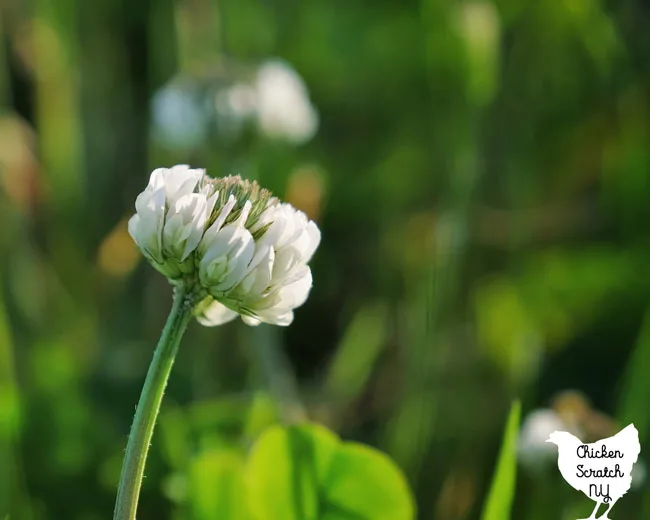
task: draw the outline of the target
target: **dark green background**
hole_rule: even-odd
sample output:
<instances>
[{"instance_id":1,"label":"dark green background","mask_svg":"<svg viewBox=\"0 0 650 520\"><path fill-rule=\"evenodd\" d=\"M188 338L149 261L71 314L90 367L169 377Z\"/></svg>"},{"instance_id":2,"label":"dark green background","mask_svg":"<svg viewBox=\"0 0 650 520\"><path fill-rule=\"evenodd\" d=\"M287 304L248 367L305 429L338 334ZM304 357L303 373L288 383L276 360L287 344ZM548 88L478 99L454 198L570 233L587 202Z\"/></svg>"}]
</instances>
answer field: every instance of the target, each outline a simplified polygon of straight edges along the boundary
<instances>
[{"instance_id":1,"label":"dark green background","mask_svg":"<svg viewBox=\"0 0 650 520\"><path fill-rule=\"evenodd\" d=\"M324 237L313 263L314 289L289 329L249 329L238 323L210 330L193 323L181 347L150 456L139 519L201 519L184 484L188 466L221 442L245 442L244 418L260 381L253 345L264 340L281 347L296 374L310 416L336 430L345 439L365 442L388 452L405 471L417 495L421 519L449 520L478 518L491 477L510 399L522 397L525 412L547 405L557 391L578 388L605 414L637 424L646 450L650 431L649 332L643 329L650 287L650 30L650 4L641 0L348 1L164 0L4 0L0 14L0 519L110 519L119 468L132 414L152 351L171 303L168 283L139 257L125 231L135 198L154 167L188 163L217 175L240 172L311 213ZM156 141L149 125L152 96L171 80L200 105L271 57L286 59L303 76L321 119L317 136L300 147L265 137L252 127L227 140L206 108L206 132L187 144ZM552 467L538 475L520 471L513 519L573 518L590 513L591 503L564 483ZM627 495L613 511L615 518L641 519L650 514L647 485Z\"/></svg>"}]
</instances>

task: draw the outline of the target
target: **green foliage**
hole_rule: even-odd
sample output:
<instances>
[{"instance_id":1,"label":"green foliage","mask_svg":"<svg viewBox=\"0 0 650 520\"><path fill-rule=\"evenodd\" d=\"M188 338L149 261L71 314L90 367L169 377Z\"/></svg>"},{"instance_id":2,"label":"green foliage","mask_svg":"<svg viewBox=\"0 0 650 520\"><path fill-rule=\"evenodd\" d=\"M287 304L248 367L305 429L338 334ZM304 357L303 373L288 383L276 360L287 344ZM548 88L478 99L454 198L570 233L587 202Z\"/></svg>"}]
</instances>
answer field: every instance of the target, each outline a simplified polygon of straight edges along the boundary
<instances>
[{"instance_id":1,"label":"green foliage","mask_svg":"<svg viewBox=\"0 0 650 520\"><path fill-rule=\"evenodd\" d=\"M477 330L487 357L493 360L505 374L516 381L527 378L537 368L536 363L539 357L539 334L530 317L521 295L511 280L503 279L484 280L475 293L476 303Z\"/></svg>"},{"instance_id":2,"label":"green foliage","mask_svg":"<svg viewBox=\"0 0 650 520\"><path fill-rule=\"evenodd\" d=\"M230 324L211 330L191 324L176 362L150 452L138 518L161 520L199 520L251 513L237 508L249 468L261 473L255 492L270 502L297 495L272 475L294 476L287 442L278 451L258 450L265 442L286 440L287 430L274 425L289 410L329 425L342 436L381 448L407 472L422 520L472 520L484 504L497 508L513 499L512 443L493 468L502 408L520 396L523 416L544 407L588 427L615 419L639 427L645 461L649 449L650 291L650 104L648 100L650 12L643 1L405 0L400 2L253 0L160 0L127 4L110 0L9 0L0 13L0 514L16 520L95 520L109 517L134 405L171 300L170 287L142 263L126 228L137 195L152 168L182 163L256 181L316 219L324 236L313 263L313 292L288 329ZM258 66L275 57L288 62L302 78L320 120L315 138L296 145L260 131L252 118L240 120L223 107L247 110L247 90L229 88L255 82ZM521 466L510 517L520 520L569 519L586 505L560 478L551 458L539 462L539 472ZM297 429L298 446L332 446L339 487L328 489L337 500L354 500L356 485L381 473L377 456L360 467L365 451L313 426ZM650 516L647 482L620 499L611 516L638 520ZM269 370L288 395L272 397L257 371L256 358L274 346L287 360ZM592 402L584 417L554 407L554 396L566 389L580 389ZM314 478L304 464L298 467L303 505L314 509ZM373 500L389 499L406 485L396 476ZM274 116L294 115L291 99L282 99ZM161 119L174 138L160 139ZM483 496L497 470L489 500Z\"/></svg>"},{"instance_id":3,"label":"green foliage","mask_svg":"<svg viewBox=\"0 0 650 520\"><path fill-rule=\"evenodd\" d=\"M504 432L503 439L497 465L493 476L489 494L482 513L482 520L508 520L511 516L511 511L516 489L517 458L516 460L518 435L521 413L521 404L517 401L512 404Z\"/></svg>"},{"instance_id":4,"label":"green foliage","mask_svg":"<svg viewBox=\"0 0 650 520\"><path fill-rule=\"evenodd\" d=\"M222 447L203 452L192 461L189 468L188 499L191 509L192 519L199 520L223 519L232 520L248 520L248 510L249 501L246 496L244 478L244 457L239 451L233 448Z\"/></svg>"},{"instance_id":5,"label":"green foliage","mask_svg":"<svg viewBox=\"0 0 650 520\"><path fill-rule=\"evenodd\" d=\"M376 361L386 340L389 315L387 305L380 303L364 306L354 317L347 329L329 371L327 380L325 384L325 391L336 400L344 401L354 398L365 388L372 373Z\"/></svg>"},{"instance_id":6,"label":"green foliage","mask_svg":"<svg viewBox=\"0 0 650 520\"><path fill-rule=\"evenodd\" d=\"M623 386L620 397L617 415L622 424L634 423L640 434L641 440L647 440L650 433L650 417L647 412L647 397L650 393L650 380L647 376L648 367L650 367L650 310L647 310L644 319L636 344L628 362Z\"/></svg>"},{"instance_id":7,"label":"green foliage","mask_svg":"<svg viewBox=\"0 0 650 520\"><path fill-rule=\"evenodd\" d=\"M350 519L397 520L409 520L414 518L414 507L412 497L403 475L390 459L375 449L355 443L341 442L335 434L316 424L305 424L298 426L283 427L276 426L269 429L260 437L253 449L248 464L249 499L255 520L274 520L280 518L288 520L343 520Z\"/></svg>"}]
</instances>

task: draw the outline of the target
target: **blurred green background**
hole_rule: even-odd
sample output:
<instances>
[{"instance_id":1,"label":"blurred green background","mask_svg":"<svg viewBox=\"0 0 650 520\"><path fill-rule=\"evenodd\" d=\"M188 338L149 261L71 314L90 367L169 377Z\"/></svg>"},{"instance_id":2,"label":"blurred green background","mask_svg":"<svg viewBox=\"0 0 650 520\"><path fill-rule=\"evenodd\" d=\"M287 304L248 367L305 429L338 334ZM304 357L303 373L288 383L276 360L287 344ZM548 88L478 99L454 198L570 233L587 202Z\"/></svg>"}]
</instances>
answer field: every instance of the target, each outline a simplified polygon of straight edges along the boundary
<instances>
[{"instance_id":1,"label":"blurred green background","mask_svg":"<svg viewBox=\"0 0 650 520\"><path fill-rule=\"evenodd\" d=\"M0 10L0 519L110 519L129 426L148 364L171 303L171 286L140 257L125 228L152 168L186 163L217 176L232 173L255 179L317 220L324 238L312 264L315 288L289 328L247 328L238 321L213 330L192 323L180 350L150 454L138 518L200 520L213 518L226 447L246 448L272 416L261 367L270 351L273 370L288 384L287 401L299 395L310 417L351 439L385 450L403 468L417 497L420 519L479 519L490 483L510 402L520 397L525 418L538 409L587 438L602 439L633 420L642 438L641 457L650 452L650 223L650 4L643 0L406 0L401 2L252 0L2 0ZM513 520L572 519L589 514L594 504L560 478L553 453L541 453L530 422L521 446ZM650 492L642 477L612 512L615 518L640 519L650 516Z\"/></svg>"}]
</instances>

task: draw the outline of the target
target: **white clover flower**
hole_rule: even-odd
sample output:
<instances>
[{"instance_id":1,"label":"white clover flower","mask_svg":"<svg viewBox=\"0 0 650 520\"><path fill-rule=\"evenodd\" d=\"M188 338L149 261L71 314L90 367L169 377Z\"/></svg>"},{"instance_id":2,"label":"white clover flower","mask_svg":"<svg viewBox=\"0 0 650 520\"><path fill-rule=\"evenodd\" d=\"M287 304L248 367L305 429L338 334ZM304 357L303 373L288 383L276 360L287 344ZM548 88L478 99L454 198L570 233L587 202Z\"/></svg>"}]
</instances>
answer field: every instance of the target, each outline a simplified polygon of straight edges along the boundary
<instances>
[{"instance_id":1,"label":"white clover flower","mask_svg":"<svg viewBox=\"0 0 650 520\"><path fill-rule=\"evenodd\" d=\"M218 325L234 319L239 314L248 325L256 325L262 322L285 326L293 321L293 310L305 302L312 285L311 271L308 264L320 242L320 232L316 224L308 219L305 214L271 196L270 192L238 177L211 179L201 170L192 170L185 166L153 171L148 187L136 200L136 215L129 221L129 231L142 252L157 269L175 282L190 287L197 320L204 325Z\"/></svg>"},{"instance_id":2,"label":"white clover flower","mask_svg":"<svg viewBox=\"0 0 650 520\"><path fill-rule=\"evenodd\" d=\"M273 137L280 137L297 144L301 144L311 139L317 131L319 122L318 113L310 101L306 85L298 73L286 62L279 60L271 60L263 64L258 70L255 85L257 96L257 109L258 125L263 134Z\"/></svg>"},{"instance_id":3,"label":"white clover flower","mask_svg":"<svg viewBox=\"0 0 650 520\"><path fill-rule=\"evenodd\" d=\"M518 458L521 464L532 471L537 471L541 468L550 463L554 463L557 453L555 446L546 442L550 434L555 431L569 431L570 429L554 410L548 409L537 409L530 413L524 420L520 430L517 449Z\"/></svg>"},{"instance_id":4,"label":"white clover flower","mask_svg":"<svg viewBox=\"0 0 650 520\"><path fill-rule=\"evenodd\" d=\"M304 144L314 137L319 127L319 115L309 96L307 85L297 71L286 60L272 59L259 64L253 77L247 81L238 81L231 85L219 88L214 96L213 101L217 119L217 130L226 137L238 137L247 122L254 122L259 133L268 138L281 140L297 145Z\"/></svg>"},{"instance_id":5,"label":"white clover flower","mask_svg":"<svg viewBox=\"0 0 650 520\"><path fill-rule=\"evenodd\" d=\"M205 102L201 97L203 89L189 78L183 77L169 82L158 90L154 95L151 102L151 131L153 139L168 148L177 149L193 149L200 145L206 138L209 127L209 115Z\"/></svg>"}]
</instances>

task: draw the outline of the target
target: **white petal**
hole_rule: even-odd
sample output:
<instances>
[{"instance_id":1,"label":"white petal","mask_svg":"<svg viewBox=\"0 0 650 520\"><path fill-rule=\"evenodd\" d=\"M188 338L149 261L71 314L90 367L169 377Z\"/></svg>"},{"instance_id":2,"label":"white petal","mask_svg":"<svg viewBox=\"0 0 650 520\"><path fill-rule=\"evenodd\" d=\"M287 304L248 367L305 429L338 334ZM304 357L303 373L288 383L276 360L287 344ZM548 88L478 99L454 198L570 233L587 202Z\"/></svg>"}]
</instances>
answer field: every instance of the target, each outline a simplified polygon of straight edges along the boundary
<instances>
[{"instance_id":1,"label":"white petal","mask_svg":"<svg viewBox=\"0 0 650 520\"><path fill-rule=\"evenodd\" d=\"M234 225L238 225L244 227L250 213L252 209L252 203L248 199L244 205L239 216L235 222L233 222Z\"/></svg>"},{"instance_id":2,"label":"white petal","mask_svg":"<svg viewBox=\"0 0 650 520\"><path fill-rule=\"evenodd\" d=\"M137 237L138 227L140 219L140 216L136 213L129 219L128 224L128 231L132 238L137 242Z\"/></svg>"},{"instance_id":3,"label":"white petal","mask_svg":"<svg viewBox=\"0 0 650 520\"><path fill-rule=\"evenodd\" d=\"M221 229L226 219L236 204L236 198L231 194L227 202L221 210L214 223L206 230L205 235L207 237L215 236ZM202 254L203 254L209 245L208 240L205 240L201 245L199 249ZM214 194L215 202L218 194Z\"/></svg>"},{"instance_id":4,"label":"white petal","mask_svg":"<svg viewBox=\"0 0 650 520\"><path fill-rule=\"evenodd\" d=\"M283 206L282 217L286 220L285 229L281 236L278 240L276 244L277 249L281 248L288 244L296 241L301 235L308 222L306 215L302 212L295 209L289 204L286 203L281 205Z\"/></svg>"},{"instance_id":5,"label":"white petal","mask_svg":"<svg viewBox=\"0 0 650 520\"><path fill-rule=\"evenodd\" d=\"M277 251L273 274L274 283L282 283L286 277L292 275L293 271L301 266L305 265L313 255L320 241L320 233L316 225L312 221L307 226L303 228L294 236L294 240L288 243Z\"/></svg>"},{"instance_id":6,"label":"white petal","mask_svg":"<svg viewBox=\"0 0 650 520\"><path fill-rule=\"evenodd\" d=\"M271 309L276 309L276 312L284 312L301 306L306 300L309 294L312 284L312 277L310 267L304 266L287 280L285 284L278 287L264 299L251 306L253 311L260 314Z\"/></svg>"},{"instance_id":7,"label":"white petal","mask_svg":"<svg viewBox=\"0 0 650 520\"><path fill-rule=\"evenodd\" d=\"M199 265L199 274L202 284L214 292L223 292L231 289L242 280L248 270L248 266L253 257L255 250L254 239L248 230L238 226L230 225L225 227L215 234L209 236L207 231L203 239L209 244Z\"/></svg>"},{"instance_id":8,"label":"white petal","mask_svg":"<svg viewBox=\"0 0 650 520\"><path fill-rule=\"evenodd\" d=\"M168 168L158 168L153 170L150 176L149 182L147 188L148 189L155 190L164 187L164 179L163 174Z\"/></svg>"},{"instance_id":9,"label":"white petal","mask_svg":"<svg viewBox=\"0 0 650 520\"><path fill-rule=\"evenodd\" d=\"M206 190L202 193L206 196L207 201L206 204L206 219L209 219L213 211L215 206L218 199L218 192L214 193L208 197L210 191Z\"/></svg>"},{"instance_id":10,"label":"white petal","mask_svg":"<svg viewBox=\"0 0 650 520\"><path fill-rule=\"evenodd\" d=\"M173 203L168 212L163 234L163 240L165 251L179 261L184 261L198 245L202 237L207 217L206 213L207 201L204 194L196 193L190 193L183 196Z\"/></svg>"},{"instance_id":11,"label":"white petal","mask_svg":"<svg viewBox=\"0 0 650 520\"><path fill-rule=\"evenodd\" d=\"M231 321L237 317L237 313L218 302L214 301L211 305L204 310L203 313L196 317L199 323L205 326L217 326Z\"/></svg>"},{"instance_id":12,"label":"white petal","mask_svg":"<svg viewBox=\"0 0 650 520\"><path fill-rule=\"evenodd\" d=\"M156 169L152 172L145 192L153 192L162 189L164 190L166 200L170 204L182 196L193 192L198 184L205 175L205 171L201 169L192 169L185 165L178 165L171 168L160 168Z\"/></svg>"},{"instance_id":13,"label":"white petal","mask_svg":"<svg viewBox=\"0 0 650 520\"><path fill-rule=\"evenodd\" d=\"M289 304L292 308L296 308L304 304L308 296L312 286L312 276L311 271L308 267L300 273L296 280L282 288L280 291L283 304Z\"/></svg>"},{"instance_id":14,"label":"white petal","mask_svg":"<svg viewBox=\"0 0 650 520\"><path fill-rule=\"evenodd\" d=\"M257 243L266 246L271 246L275 248L278 242L282 237L289 222L285 217L285 212L282 205L276 205L266 209L260 219L263 223L259 226L270 224L268 228Z\"/></svg>"},{"instance_id":15,"label":"white petal","mask_svg":"<svg viewBox=\"0 0 650 520\"><path fill-rule=\"evenodd\" d=\"M242 315L241 318L243 322L247 325L252 326L257 326L262 322L258 319L250 316L246 316Z\"/></svg>"},{"instance_id":16,"label":"white petal","mask_svg":"<svg viewBox=\"0 0 650 520\"><path fill-rule=\"evenodd\" d=\"M273 325L282 326L287 326L291 324L293 320L294 316L293 312L291 311L279 313L273 310L269 310L262 313L258 315L260 321Z\"/></svg>"},{"instance_id":17,"label":"white petal","mask_svg":"<svg viewBox=\"0 0 650 520\"><path fill-rule=\"evenodd\" d=\"M164 183L166 189L167 199L170 203L184 195L192 193L204 174L204 170L200 169L192 169L185 165L177 165L162 172Z\"/></svg>"},{"instance_id":18,"label":"white petal","mask_svg":"<svg viewBox=\"0 0 650 520\"><path fill-rule=\"evenodd\" d=\"M268 247L257 251L250 263L248 272L237 288L236 291L242 300L248 300L260 298L265 290L271 285L272 276L275 254L272 247Z\"/></svg>"},{"instance_id":19,"label":"white petal","mask_svg":"<svg viewBox=\"0 0 650 520\"><path fill-rule=\"evenodd\" d=\"M266 224L271 221L271 225L258 242L265 245L272 244L276 251L290 246L295 248L297 253L304 263L308 262L320 243L320 232L316 224L308 220L304 213L295 209L289 204L283 203L269 208L262 214Z\"/></svg>"},{"instance_id":20,"label":"white petal","mask_svg":"<svg viewBox=\"0 0 650 520\"><path fill-rule=\"evenodd\" d=\"M302 252L304 261L309 262L320 244L321 238L321 233L317 225L313 221L309 221L309 222L306 228L306 232L309 238L309 243Z\"/></svg>"},{"instance_id":21,"label":"white petal","mask_svg":"<svg viewBox=\"0 0 650 520\"><path fill-rule=\"evenodd\" d=\"M273 324L280 326L287 326L291 324L294 318L294 313L291 311L287 312L287 313L279 315L276 316Z\"/></svg>"},{"instance_id":22,"label":"white petal","mask_svg":"<svg viewBox=\"0 0 650 520\"><path fill-rule=\"evenodd\" d=\"M164 190L160 189L152 192L145 191L139 195L136 201L136 205L137 213L131 219L129 223L129 232L140 249L149 256L160 262L162 261L162 231L165 217L164 196Z\"/></svg>"},{"instance_id":23,"label":"white petal","mask_svg":"<svg viewBox=\"0 0 650 520\"><path fill-rule=\"evenodd\" d=\"M253 233L266 226L270 226L274 220L274 216L277 211L278 204L274 204L268 205L267 206L260 215L256 223L251 229Z\"/></svg>"},{"instance_id":24,"label":"white petal","mask_svg":"<svg viewBox=\"0 0 650 520\"><path fill-rule=\"evenodd\" d=\"M165 206L165 191L163 187L153 190L146 189L141 193L140 193L136 199L135 206L137 213L156 212L164 212Z\"/></svg>"}]
</instances>

